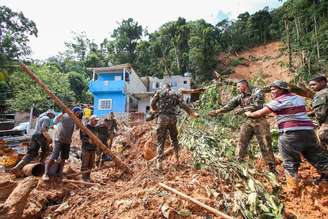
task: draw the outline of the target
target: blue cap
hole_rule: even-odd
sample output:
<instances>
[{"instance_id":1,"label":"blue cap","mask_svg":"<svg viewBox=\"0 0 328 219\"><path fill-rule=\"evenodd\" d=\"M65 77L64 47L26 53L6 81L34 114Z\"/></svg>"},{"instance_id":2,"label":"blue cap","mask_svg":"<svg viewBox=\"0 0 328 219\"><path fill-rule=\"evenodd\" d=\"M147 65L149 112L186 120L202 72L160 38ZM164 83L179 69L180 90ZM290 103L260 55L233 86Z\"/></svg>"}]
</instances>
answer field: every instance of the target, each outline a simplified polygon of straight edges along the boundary
<instances>
[{"instance_id":1,"label":"blue cap","mask_svg":"<svg viewBox=\"0 0 328 219\"><path fill-rule=\"evenodd\" d=\"M72 110L74 113L78 112L76 113L81 113L82 111L80 107L73 107Z\"/></svg>"}]
</instances>

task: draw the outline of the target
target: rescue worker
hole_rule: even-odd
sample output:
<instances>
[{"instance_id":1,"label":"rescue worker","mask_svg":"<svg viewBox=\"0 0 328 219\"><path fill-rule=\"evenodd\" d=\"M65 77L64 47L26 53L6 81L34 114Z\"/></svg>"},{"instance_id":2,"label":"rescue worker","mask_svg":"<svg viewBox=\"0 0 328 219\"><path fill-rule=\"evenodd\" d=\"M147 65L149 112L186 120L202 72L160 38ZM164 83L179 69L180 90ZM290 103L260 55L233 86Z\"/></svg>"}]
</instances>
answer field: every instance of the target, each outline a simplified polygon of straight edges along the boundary
<instances>
[{"instance_id":1,"label":"rescue worker","mask_svg":"<svg viewBox=\"0 0 328 219\"><path fill-rule=\"evenodd\" d=\"M306 113L305 102L303 98L289 92L287 83L279 80L273 82L270 87L273 100L266 105L261 109L254 112L245 112L246 116L253 118L260 118L272 112L275 113L280 134L278 141L279 151L283 161L283 166L286 172L287 186L287 192L291 192L297 194L299 190L298 185L298 171L301 161L301 155L312 165L313 165L322 176L314 182L318 183L324 180L328 180L328 152L320 147L314 131L314 126L311 120Z\"/></svg>"},{"instance_id":2,"label":"rescue worker","mask_svg":"<svg viewBox=\"0 0 328 219\"><path fill-rule=\"evenodd\" d=\"M90 182L90 179L91 169L93 168L95 162L95 158L97 147L92 141L87 134L86 134L80 130L80 138L82 143L82 147L81 162L82 160L81 168L81 172L88 171L90 171L86 173L82 173L82 179L87 182ZM96 127L98 122L98 118L94 115L92 115L89 119L89 121L86 126L89 130L95 134L96 134Z\"/></svg>"},{"instance_id":3,"label":"rescue worker","mask_svg":"<svg viewBox=\"0 0 328 219\"><path fill-rule=\"evenodd\" d=\"M38 118L36 122L36 127L34 132L31 138L31 140L26 154L18 164L10 170L13 173L18 174L25 165L29 163L35 158L37 157L39 153L39 149L41 148L40 159L40 163L44 163L47 156L48 156L49 150L49 146L52 140L48 132L48 131L50 127L51 121L55 116L55 112L53 110L49 110L44 113L41 114Z\"/></svg>"},{"instance_id":4,"label":"rescue worker","mask_svg":"<svg viewBox=\"0 0 328 219\"><path fill-rule=\"evenodd\" d=\"M322 147L328 150L328 95L327 80L325 76L321 75L316 75L309 81L309 85L311 89L315 92L316 92L313 98L312 103L312 109L316 119L318 122L320 126L317 133Z\"/></svg>"},{"instance_id":5,"label":"rescue worker","mask_svg":"<svg viewBox=\"0 0 328 219\"><path fill-rule=\"evenodd\" d=\"M46 165L45 173L43 177L43 180L49 180L48 172L58 158L60 157L58 176L61 177L62 175L64 165L66 160L69 158L70 146L72 140L72 136L75 128L75 125L73 119L66 113L61 113L55 120L55 124L58 124L57 128L55 132L54 144L54 148L50 158ZM80 107L74 107L72 110L76 117L77 117L82 120L82 111Z\"/></svg>"},{"instance_id":6,"label":"rescue worker","mask_svg":"<svg viewBox=\"0 0 328 219\"><path fill-rule=\"evenodd\" d=\"M276 174L275 165L275 160L274 155L272 149L272 139L270 131L270 126L268 122L264 116L256 119L252 119L248 118L245 123L242 124L240 128L239 141L236 151L236 155L238 160L243 160L246 156L249 143L253 136L255 135L261 151L262 157L268 166L271 172ZM240 114L249 111L255 111L263 108L264 100L264 96L263 92L259 89L255 87L251 88L246 80L240 80L237 84L237 88L240 94L235 97L230 101L226 105L220 109L211 111L208 115L213 116L231 111L239 106L240 108L236 112L236 114Z\"/></svg>"},{"instance_id":7,"label":"rescue worker","mask_svg":"<svg viewBox=\"0 0 328 219\"><path fill-rule=\"evenodd\" d=\"M113 112L111 112L108 117L109 118L105 118L103 122L97 126L97 135L102 142L102 143L106 145L111 149L113 141L114 138L116 133L114 132L118 130L118 124ZM111 160L111 158L109 155L105 155L102 151L98 150L97 153L97 163L96 161L97 166L102 166L103 162L107 160Z\"/></svg>"},{"instance_id":8,"label":"rescue worker","mask_svg":"<svg viewBox=\"0 0 328 219\"><path fill-rule=\"evenodd\" d=\"M177 112L178 106L184 110L191 116L194 118L196 118L200 116L192 110L189 106L185 104L181 96L173 92L169 84L164 84L161 90L156 92L153 97L151 101L151 110L158 113L156 133L157 137L157 154L158 152L157 162L156 166L158 170L162 171L162 162L164 158L164 150L165 138L168 131L174 148L176 161L177 165L179 164L179 148L180 148L177 136L178 136L178 131L176 126L177 122Z\"/></svg>"}]
</instances>

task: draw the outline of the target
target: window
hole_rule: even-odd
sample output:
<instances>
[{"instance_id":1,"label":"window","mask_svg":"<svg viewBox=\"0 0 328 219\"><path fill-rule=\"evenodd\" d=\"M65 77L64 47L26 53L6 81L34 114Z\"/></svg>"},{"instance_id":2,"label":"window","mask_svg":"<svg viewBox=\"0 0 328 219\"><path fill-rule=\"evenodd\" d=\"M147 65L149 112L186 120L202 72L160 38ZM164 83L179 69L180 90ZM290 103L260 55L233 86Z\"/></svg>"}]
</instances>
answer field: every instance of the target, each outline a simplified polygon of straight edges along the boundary
<instances>
[{"instance_id":1,"label":"window","mask_svg":"<svg viewBox=\"0 0 328 219\"><path fill-rule=\"evenodd\" d=\"M109 86L109 81L107 80L104 81L104 86Z\"/></svg>"},{"instance_id":2,"label":"window","mask_svg":"<svg viewBox=\"0 0 328 219\"><path fill-rule=\"evenodd\" d=\"M188 81L185 81L182 83L187 84L188 84Z\"/></svg>"},{"instance_id":3,"label":"window","mask_svg":"<svg viewBox=\"0 0 328 219\"><path fill-rule=\"evenodd\" d=\"M114 80L117 81L117 80L121 80L121 75L115 75Z\"/></svg>"},{"instance_id":4,"label":"window","mask_svg":"<svg viewBox=\"0 0 328 219\"><path fill-rule=\"evenodd\" d=\"M160 85L159 82L156 82L156 88L159 88Z\"/></svg>"},{"instance_id":5,"label":"window","mask_svg":"<svg viewBox=\"0 0 328 219\"><path fill-rule=\"evenodd\" d=\"M112 108L112 99L99 99L99 104L98 109L101 110L111 110Z\"/></svg>"},{"instance_id":6,"label":"window","mask_svg":"<svg viewBox=\"0 0 328 219\"><path fill-rule=\"evenodd\" d=\"M129 82L130 80L130 76L128 72L125 72L125 81Z\"/></svg>"}]
</instances>

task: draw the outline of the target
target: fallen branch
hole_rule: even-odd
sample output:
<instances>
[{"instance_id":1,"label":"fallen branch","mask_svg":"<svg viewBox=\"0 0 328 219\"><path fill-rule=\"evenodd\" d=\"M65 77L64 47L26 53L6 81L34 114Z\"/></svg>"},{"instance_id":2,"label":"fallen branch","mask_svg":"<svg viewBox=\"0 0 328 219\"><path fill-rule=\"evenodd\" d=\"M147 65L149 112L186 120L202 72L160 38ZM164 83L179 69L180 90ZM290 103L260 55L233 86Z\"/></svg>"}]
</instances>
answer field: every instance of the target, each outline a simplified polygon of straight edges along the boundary
<instances>
[{"instance_id":1,"label":"fallen branch","mask_svg":"<svg viewBox=\"0 0 328 219\"><path fill-rule=\"evenodd\" d=\"M37 83L59 107L71 117L75 124L79 127L81 131L88 135L94 144L106 154L111 156L115 164L124 171L131 173L131 171L126 164L123 163L119 158L115 156L111 150L104 144L100 141L100 139L87 128L84 126L80 119L78 119L72 111L54 94L51 92L47 85L42 82L26 65L22 64L20 65L21 69Z\"/></svg>"},{"instance_id":2,"label":"fallen branch","mask_svg":"<svg viewBox=\"0 0 328 219\"><path fill-rule=\"evenodd\" d=\"M195 204L203 208L216 215L216 216L220 216L229 219L233 219L233 217L227 215L219 211L218 210L211 207L195 199L170 187L162 183L159 183L160 186L169 191L180 196L184 199L190 201Z\"/></svg>"},{"instance_id":3,"label":"fallen branch","mask_svg":"<svg viewBox=\"0 0 328 219\"><path fill-rule=\"evenodd\" d=\"M83 184L88 185L93 185L91 186L97 185L101 185L97 183L95 183L87 182L75 180L63 179L62 178L62 182L73 183Z\"/></svg>"},{"instance_id":4,"label":"fallen branch","mask_svg":"<svg viewBox=\"0 0 328 219\"><path fill-rule=\"evenodd\" d=\"M82 171L65 176L68 177L72 177L80 175L80 174L89 173L89 172L101 170L110 167L108 166L103 166L101 167L89 170L83 171Z\"/></svg>"}]
</instances>

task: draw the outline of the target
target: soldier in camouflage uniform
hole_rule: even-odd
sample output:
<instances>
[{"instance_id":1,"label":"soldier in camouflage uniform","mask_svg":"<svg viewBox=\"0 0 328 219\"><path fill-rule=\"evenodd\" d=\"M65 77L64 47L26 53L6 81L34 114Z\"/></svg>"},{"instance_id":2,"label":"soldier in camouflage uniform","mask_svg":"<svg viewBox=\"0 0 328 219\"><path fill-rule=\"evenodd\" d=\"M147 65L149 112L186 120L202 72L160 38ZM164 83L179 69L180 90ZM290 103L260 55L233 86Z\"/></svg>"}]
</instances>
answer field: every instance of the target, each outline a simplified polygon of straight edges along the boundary
<instances>
[{"instance_id":1,"label":"soldier in camouflage uniform","mask_svg":"<svg viewBox=\"0 0 328 219\"><path fill-rule=\"evenodd\" d=\"M320 126L317 132L318 137L323 148L328 149L328 95L327 80L325 76L320 75L316 75L309 81L309 85L312 90L316 93L313 98L312 104L313 112Z\"/></svg>"},{"instance_id":2,"label":"soldier in camouflage uniform","mask_svg":"<svg viewBox=\"0 0 328 219\"><path fill-rule=\"evenodd\" d=\"M157 133L157 150L158 154L157 163L157 169L162 170L162 161L164 157L164 148L165 140L167 132L169 132L172 143L174 148L177 164L178 164L179 160L179 144L177 136L178 136L178 131L176 126L177 120L177 108L179 107L186 111L189 115L195 118L198 117L198 114L192 111L192 110L189 106L185 104L181 96L173 92L168 84L164 84L163 89L155 93L151 101L151 110L158 113L156 135Z\"/></svg>"},{"instance_id":3,"label":"soldier in camouflage uniform","mask_svg":"<svg viewBox=\"0 0 328 219\"><path fill-rule=\"evenodd\" d=\"M116 120L112 111L107 119L106 117L103 122L97 126L97 134L98 138L102 141L102 143L106 145L110 148L112 147L113 140L115 136L115 131L119 130L118 129L117 121ZM97 158L96 165L98 166L102 166L103 162L107 160L111 160L111 158L109 155L105 155L102 151L98 149L97 154Z\"/></svg>"},{"instance_id":4,"label":"soldier in camouflage uniform","mask_svg":"<svg viewBox=\"0 0 328 219\"><path fill-rule=\"evenodd\" d=\"M243 160L247 153L247 149L251 139L254 135L256 136L263 158L272 172L276 173L275 166L275 161L271 143L272 143L270 128L269 124L265 117L254 119L248 118L241 126L238 146L236 150L236 155L239 160ZM249 111L255 111L263 108L264 100L264 94L260 89L256 88L251 88L246 80L241 80L237 83L237 87L240 93L240 94L227 103L223 108L216 110L211 111L208 115L213 116L223 113L228 112L240 106L236 113L239 114Z\"/></svg>"}]
</instances>

